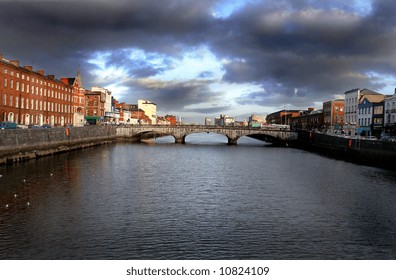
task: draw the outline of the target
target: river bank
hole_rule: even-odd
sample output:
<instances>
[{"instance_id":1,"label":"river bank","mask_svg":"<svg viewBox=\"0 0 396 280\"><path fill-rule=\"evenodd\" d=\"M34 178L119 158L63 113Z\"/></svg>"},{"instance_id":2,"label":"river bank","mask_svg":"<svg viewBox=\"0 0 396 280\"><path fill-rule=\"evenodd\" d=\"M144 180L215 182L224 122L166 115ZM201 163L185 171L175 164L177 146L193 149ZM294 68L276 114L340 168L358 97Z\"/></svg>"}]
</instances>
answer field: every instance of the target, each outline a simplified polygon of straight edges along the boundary
<instances>
[{"instance_id":1,"label":"river bank","mask_svg":"<svg viewBox=\"0 0 396 280\"><path fill-rule=\"evenodd\" d=\"M356 163L379 167L392 170L396 170L396 143L392 142L368 139L346 136L341 136L333 135L317 132L299 131L298 140L294 143L294 147L329 156L338 159Z\"/></svg>"},{"instance_id":2,"label":"river bank","mask_svg":"<svg viewBox=\"0 0 396 280\"><path fill-rule=\"evenodd\" d=\"M0 130L0 165L11 164L21 162L55 154L67 152L113 142L116 140L116 127L110 126L88 126L84 127L57 128L45 129L16 129Z\"/></svg>"},{"instance_id":3,"label":"river bank","mask_svg":"<svg viewBox=\"0 0 396 280\"><path fill-rule=\"evenodd\" d=\"M124 141L135 142L139 140L138 137L126 136L121 133L117 133L117 126L86 126L84 127L58 128L46 129L28 129L0 130L0 165L7 165L48 156L115 142L116 141ZM396 143L383 141L330 135L317 132L298 131L298 140L287 143L291 147L302 149L312 152L326 155L337 159L394 170L396 170Z\"/></svg>"}]
</instances>

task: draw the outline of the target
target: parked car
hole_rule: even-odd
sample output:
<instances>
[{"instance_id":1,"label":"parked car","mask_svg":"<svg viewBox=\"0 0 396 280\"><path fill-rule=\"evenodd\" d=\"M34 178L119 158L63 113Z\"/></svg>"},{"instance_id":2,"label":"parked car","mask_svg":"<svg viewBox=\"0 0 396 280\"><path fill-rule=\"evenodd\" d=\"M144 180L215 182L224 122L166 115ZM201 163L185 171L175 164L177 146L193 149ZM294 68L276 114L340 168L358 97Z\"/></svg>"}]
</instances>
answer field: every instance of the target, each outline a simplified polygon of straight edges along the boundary
<instances>
[{"instance_id":1,"label":"parked car","mask_svg":"<svg viewBox=\"0 0 396 280\"><path fill-rule=\"evenodd\" d=\"M44 124L43 126L42 124L42 128L52 128L52 126L48 124Z\"/></svg>"},{"instance_id":2,"label":"parked car","mask_svg":"<svg viewBox=\"0 0 396 280\"><path fill-rule=\"evenodd\" d=\"M386 135L380 137L381 141L392 142L396 142L396 136Z\"/></svg>"},{"instance_id":3,"label":"parked car","mask_svg":"<svg viewBox=\"0 0 396 280\"><path fill-rule=\"evenodd\" d=\"M4 122L0 122L0 129L15 129L17 128L17 124L15 122L3 121Z\"/></svg>"},{"instance_id":4,"label":"parked car","mask_svg":"<svg viewBox=\"0 0 396 280\"><path fill-rule=\"evenodd\" d=\"M33 129L35 129L42 128L38 125L30 124L29 126L28 124L28 128Z\"/></svg>"}]
</instances>

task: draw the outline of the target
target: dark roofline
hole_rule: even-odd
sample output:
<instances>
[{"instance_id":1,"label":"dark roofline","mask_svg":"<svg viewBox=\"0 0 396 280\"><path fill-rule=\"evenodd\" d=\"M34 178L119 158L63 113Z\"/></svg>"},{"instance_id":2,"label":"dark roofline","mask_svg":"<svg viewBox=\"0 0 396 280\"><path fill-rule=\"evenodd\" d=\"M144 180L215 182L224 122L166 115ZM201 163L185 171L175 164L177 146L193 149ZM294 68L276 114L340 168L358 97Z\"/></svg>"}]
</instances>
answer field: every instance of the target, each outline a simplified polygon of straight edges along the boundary
<instances>
[{"instance_id":1,"label":"dark roofline","mask_svg":"<svg viewBox=\"0 0 396 280\"><path fill-rule=\"evenodd\" d=\"M371 90L364 88L366 89L361 90L361 92L363 95L367 94L376 95L384 95L382 94Z\"/></svg>"},{"instance_id":2,"label":"dark roofline","mask_svg":"<svg viewBox=\"0 0 396 280\"><path fill-rule=\"evenodd\" d=\"M360 88L354 88L356 89L352 89L350 90L345 92L344 94L350 93L356 91L360 90Z\"/></svg>"}]
</instances>

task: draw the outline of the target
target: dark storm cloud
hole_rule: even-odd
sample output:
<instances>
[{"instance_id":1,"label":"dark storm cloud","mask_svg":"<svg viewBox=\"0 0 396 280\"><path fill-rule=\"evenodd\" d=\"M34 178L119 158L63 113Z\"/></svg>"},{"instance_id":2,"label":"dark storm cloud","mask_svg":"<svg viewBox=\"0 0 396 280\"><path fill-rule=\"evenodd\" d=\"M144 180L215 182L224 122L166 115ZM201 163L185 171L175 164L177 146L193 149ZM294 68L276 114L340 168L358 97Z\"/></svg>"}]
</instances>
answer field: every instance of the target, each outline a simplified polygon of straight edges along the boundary
<instances>
[{"instance_id":1,"label":"dark storm cloud","mask_svg":"<svg viewBox=\"0 0 396 280\"><path fill-rule=\"evenodd\" d=\"M183 56L183 51L201 45L207 46L218 58L225 60L223 82L234 83L252 83L263 87L264 91L241 94L236 100L239 104L254 104L278 106L289 104L306 107L311 102L325 101L352 88L363 87L379 90L387 85L377 75L385 75L393 79L396 72L396 48L395 19L396 5L391 1L384 0L362 1L345 1L337 0L311 1L307 0L251 1L228 17L212 17L213 7L224 1L208 0L129 1L125 0L111 1L92 0L70 1L0 1L0 35L2 39L0 52L11 59L19 59L25 65L29 64L55 75L74 75L79 65L87 85L93 78L90 70L95 66L87 62L95 52L109 52L105 66L123 67L131 77L136 78L135 82L121 85L130 87L131 97L148 98L170 110L183 110L194 104L208 103L215 99L217 103L224 93L212 93L209 87L213 75L209 70L195 77L206 81L163 82L162 86L155 87L151 84L142 84L143 78L150 78L169 69L172 63L167 56L175 58ZM129 58L129 48L140 49L164 59L160 66L148 63L149 58Z\"/></svg>"},{"instance_id":2,"label":"dark storm cloud","mask_svg":"<svg viewBox=\"0 0 396 280\"><path fill-rule=\"evenodd\" d=\"M222 100L220 94L215 94L209 90L209 85L211 81L194 80L186 81L174 81L172 82L160 81L149 79L137 79L130 82L130 85L133 90L133 96L134 100L139 99L144 99L155 100L157 104L161 104L161 111L166 111L170 112L175 111L182 111L193 112L189 108L187 111L186 107L193 104L199 104L209 102L221 102ZM194 109L195 112L209 110L206 106L198 109Z\"/></svg>"},{"instance_id":3,"label":"dark storm cloud","mask_svg":"<svg viewBox=\"0 0 396 280\"><path fill-rule=\"evenodd\" d=\"M341 94L352 87L367 87L375 89L380 89L385 85L369 76L368 72L393 75L396 69L396 61L394 55L395 43L395 32L392 24L385 24L393 21L391 11L395 11L394 5L388 5L388 1L378 1L373 3L371 14L364 16L337 9L325 10L320 6L315 9L307 5L307 1L298 1L298 10L284 10L283 5L278 3L270 8L265 5L250 6L229 18L223 25L232 26L226 37L219 39L216 48L219 53L224 51L223 44L228 45L227 53L230 58L238 57L225 65L226 73L223 79L230 82L257 82L263 84L268 95L277 94L284 95L283 103L287 102L286 98L294 98L294 88L305 92L313 100L319 100L331 97L335 94ZM254 93L246 99L265 105L271 98L267 96L258 96Z\"/></svg>"},{"instance_id":4,"label":"dark storm cloud","mask_svg":"<svg viewBox=\"0 0 396 280\"><path fill-rule=\"evenodd\" d=\"M102 59L105 61L105 68L111 67L122 68L126 70L129 76L134 77L140 78L154 76L161 73L167 69L171 67L172 62L169 58L153 53L146 53L139 56L133 56L131 50L120 49L122 50L116 50L111 52ZM149 62L156 59L161 62L160 65L154 65Z\"/></svg>"},{"instance_id":5,"label":"dark storm cloud","mask_svg":"<svg viewBox=\"0 0 396 280\"><path fill-rule=\"evenodd\" d=\"M188 112L198 113L207 115L209 114L213 114L221 112L225 112L233 108L230 106L217 106L219 107L201 108L190 108L189 107Z\"/></svg>"},{"instance_id":6,"label":"dark storm cloud","mask_svg":"<svg viewBox=\"0 0 396 280\"><path fill-rule=\"evenodd\" d=\"M167 1L166 4L156 1L128 1L124 0L118 1L36 1L0 1L0 34L2 38L6 38L2 43L2 52L16 55L19 59L28 61L35 57L35 61L48 69L55 69L54 62L68 59L74 62L78 61L77 53L83 53L86 59L90 52L112 50L134 47L177 55L180 51L180 45L187 44L195 44L203 41L204 32L199 32L207 29L212 20L207 12L206 8L213 1ZM75 68L77 63L73 63L66 69Z\"/></svg>"}]
</instances>

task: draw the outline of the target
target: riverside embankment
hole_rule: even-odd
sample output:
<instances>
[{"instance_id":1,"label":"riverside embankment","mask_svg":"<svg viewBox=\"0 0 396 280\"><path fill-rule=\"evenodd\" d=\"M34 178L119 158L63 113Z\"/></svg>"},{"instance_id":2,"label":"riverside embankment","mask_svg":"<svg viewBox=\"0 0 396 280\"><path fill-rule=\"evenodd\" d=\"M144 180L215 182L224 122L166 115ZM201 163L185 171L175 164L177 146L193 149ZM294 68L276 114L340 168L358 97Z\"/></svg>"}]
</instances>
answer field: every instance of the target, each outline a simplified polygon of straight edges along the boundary
<instances>
[{"instance_id":1,"label":"riverside embankment","mask_svg":"<svg viewBox=\"0 0 396 280\"><path fill-rule=\"evenodd\" d=\"M298 137L297 147L305 149L314 152L327 155L338 159L372 166L376 166L392 170L396 170L396 142L382 141L378 140L366 139L360 137L340 136L332 135L318 132L300 131Z\"/></svg>"},{"instance_id":2,"label":"riverside embankment","mask_svg":"<svg viewBox=\"0 0 396 280\"><path fill-rule=\"evenodd\" d=\"M0 165L16 163L41 157L85 148L117 141L124 141L137 142L141 140L138 135L132 135L129 129L123 127L109 126L88 126L81 127L42 129L30 129L0 130ZM330 156L339 159L369 165L382 167L388 169L396 170L396 143L382 141L345 137L334 136L326 134L303 131L298 132L298 140L289 142L290 146Z\"/></svg>"},{"instance_id":3,"label":"riverside embankment","mask_svg":"<svg viewBox=\"0 0 396 280\"><path fill-rule=\"evenodd\" d=\"M0 130L0 165L9 164L42 157L45 156L84 148L107 143L112 142L116 140L116 127L112 126L87 126L85 127L80 127L41 129L16 129Z\"/></svg>"}]
</instances>

